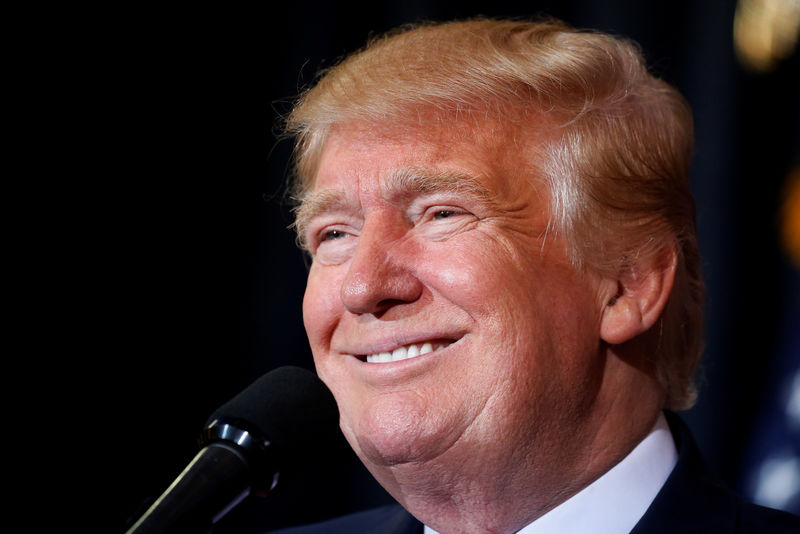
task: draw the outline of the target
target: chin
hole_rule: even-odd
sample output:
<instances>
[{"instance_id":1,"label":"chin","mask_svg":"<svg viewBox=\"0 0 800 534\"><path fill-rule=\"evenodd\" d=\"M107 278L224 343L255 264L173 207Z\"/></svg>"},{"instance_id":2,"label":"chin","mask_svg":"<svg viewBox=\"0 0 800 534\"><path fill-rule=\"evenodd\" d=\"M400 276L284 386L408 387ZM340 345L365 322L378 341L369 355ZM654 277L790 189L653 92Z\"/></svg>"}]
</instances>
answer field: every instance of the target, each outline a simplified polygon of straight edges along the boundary
<instances>
[{"instance_id":1,"label":"chin","mask_svg":"<svg viewBox=\"0 0 800 534\"><path fill-rule=\"evenodd\" d=\"M350 424L345 420L343 424L343 430L349 442L364 463L384 467L424 461L436 456L449 446L449 441L445 435L431 426L431 415L424 407L413 401L419 398L410 393L410 402L403 402L402 396L394 395L372 402L361 408L358 419Z\"/></svg>"}]
</instances>

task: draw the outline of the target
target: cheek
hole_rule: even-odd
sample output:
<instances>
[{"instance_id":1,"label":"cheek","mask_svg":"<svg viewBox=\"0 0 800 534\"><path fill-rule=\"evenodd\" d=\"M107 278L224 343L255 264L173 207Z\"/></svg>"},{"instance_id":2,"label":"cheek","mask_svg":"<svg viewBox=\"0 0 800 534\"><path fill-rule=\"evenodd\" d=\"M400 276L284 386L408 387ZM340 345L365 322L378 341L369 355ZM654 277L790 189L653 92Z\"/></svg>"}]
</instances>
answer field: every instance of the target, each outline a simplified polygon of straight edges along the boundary
<instances>
[{"instance_id":1,"label":"cheek","mask_svg":"<svg viewBox=\"0 0 800 534\"><path fill-rule=\"evenodd\" d=\"M424 276L434 289L453 304L469 313L475 321L491 315L492 321L511 320L516 316L532 309L531 297L536 297L536 293L531 291L531 287L539 279L538 268L533 262L523 265L511 259L507 251L486 240L478 244L472 240L462 245L439 250L435 247L429 247L424 254L430 259L425 264Z\"/></svg>"},{"instance_id":2,"label":"cheek","mask_svg":"<svg viewBox=\"0 0 800 534\"><path fill-rule=\"evenodd\" d=\"M559 353L584 354L588 352L583 342L599 328L599 316L595 312L595 299L588 283L560 258L541 253L541 248L534 243L527 244L502 242L485 235L479 240L474 240L440 254L436 249L428 250L427 274L444 297L470 314L480 332L489 338L498 352L536 354L538 359L557 358ZM508 367L527 365L526 359L514 359L508 362Z\"/></svg>"},{"instance_id":3,"label":"cheek","mask_svg":"<svg viewBox=\"0 0 800 534\"><path fill-rule=\"evenodd\" d=\"M487 303L487 300L497 293L497 278L502 275L503 266L489 258L492 257L479 247L472 245L454 246L429 246L420 251L420 256L427 260L418 264L418 273L432 288L461 307L470 310Z\"/></svg>"},{"instance_id":4,"label":"cheek","mask_svg":"<svg viewBox=\"0 0 800 534\"><path fill-rule=\"evenodd\" d=\"M340 294L340 282L336 278L335 273L328 269L312 266L308 276L306 288L303 300L303 317L304 323L312 349L316 353L317 349L328 346L331 333L341 315L343 309Z\"/></svg>"}]
</instances>

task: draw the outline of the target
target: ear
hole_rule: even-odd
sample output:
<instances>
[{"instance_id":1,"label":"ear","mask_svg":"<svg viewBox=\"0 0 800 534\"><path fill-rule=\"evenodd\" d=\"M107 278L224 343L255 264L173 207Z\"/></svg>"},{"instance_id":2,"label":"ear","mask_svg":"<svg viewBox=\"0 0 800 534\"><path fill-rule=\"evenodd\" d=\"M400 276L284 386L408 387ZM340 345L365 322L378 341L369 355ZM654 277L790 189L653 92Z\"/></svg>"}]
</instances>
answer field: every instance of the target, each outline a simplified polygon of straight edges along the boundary
<instances>
[{"instance_id":1,"label":"ear","mask_svg":"<svg viewBox=\"0 0 800 534\"><path fill-rule=\"evenodd\" d=\"M677 253L673 248L669 248L657 257L651 260L638 263L619 274L615 284L610 284L609 287L616 286L616 294L612 295L606 300L600 327L600 336L605 342L615 345L629 341L650 329L657 321L665 307L673 286L677 262Z\"/></svg>"}]
</instances>

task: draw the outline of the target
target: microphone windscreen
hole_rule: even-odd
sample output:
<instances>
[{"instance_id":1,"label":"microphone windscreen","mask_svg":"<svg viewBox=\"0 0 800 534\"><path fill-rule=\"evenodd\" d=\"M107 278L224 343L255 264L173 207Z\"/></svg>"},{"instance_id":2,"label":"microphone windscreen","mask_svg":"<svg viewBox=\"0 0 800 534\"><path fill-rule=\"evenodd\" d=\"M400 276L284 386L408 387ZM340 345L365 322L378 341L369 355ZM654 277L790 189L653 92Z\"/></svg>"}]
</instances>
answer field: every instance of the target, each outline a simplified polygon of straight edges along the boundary
<instances>
[{"instance_id":1,"label":"microphone windscreen","mask_svg":"<svg viewBox=\"0 0 800 534\"><path fill-rule=\"evenodd\" d=\"M207 426L217 419L239 420L268 440L281 452L285 460L298 459L311 449L325 444L338 435L338 408L330 391L314 373L298 367L286 366L268 372L214 412L208 420Z\"/></svg>"}]
</instances>

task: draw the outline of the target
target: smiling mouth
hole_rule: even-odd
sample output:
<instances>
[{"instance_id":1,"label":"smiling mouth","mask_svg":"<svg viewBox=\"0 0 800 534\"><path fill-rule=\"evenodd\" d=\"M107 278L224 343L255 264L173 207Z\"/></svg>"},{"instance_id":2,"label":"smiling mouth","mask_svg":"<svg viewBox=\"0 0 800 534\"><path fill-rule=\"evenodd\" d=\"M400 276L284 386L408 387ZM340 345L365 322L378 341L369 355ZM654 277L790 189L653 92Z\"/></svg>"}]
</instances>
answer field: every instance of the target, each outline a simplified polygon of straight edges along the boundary
<instances>
[{"instance_id":1,"label":"smiling mouth","mask_svg":"<svg viewBox=\"0 0 800 534\"><path fill-rule=\"evenodd\" d=\"M381 352L362 356L361 359L369 363L390 363L412 358L437 351L450 345L453 341L439 341L435 342L429 342L405 345L397 348L392 351Z\"/></svg>"}]
</instances>

